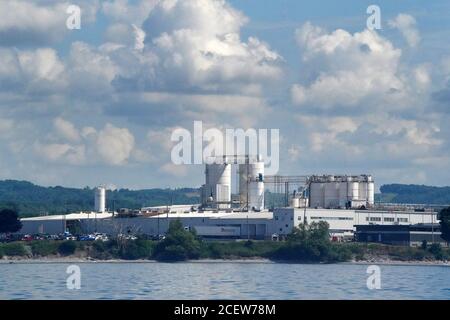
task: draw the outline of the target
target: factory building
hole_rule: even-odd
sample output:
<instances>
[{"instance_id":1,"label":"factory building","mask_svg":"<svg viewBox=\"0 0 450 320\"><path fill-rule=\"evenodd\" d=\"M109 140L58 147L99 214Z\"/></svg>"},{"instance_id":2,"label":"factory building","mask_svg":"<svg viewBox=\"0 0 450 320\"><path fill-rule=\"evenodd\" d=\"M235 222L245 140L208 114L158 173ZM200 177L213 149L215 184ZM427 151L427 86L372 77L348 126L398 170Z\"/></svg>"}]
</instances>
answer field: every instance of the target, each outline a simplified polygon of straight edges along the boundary
<instances>
[{"instance_id":1,"label":"factory building","mask_svg":"<svg viewBox=\"0 0 450 320\"><path fill-rule=\"evenodd\" d=\"M430 243L438 243L444 246L448 246L448 244L441 236L440 224L413 224L411 225L356 225L355 239L360 242L367 242L388 244L393 245L416 246L421 246L423 242Z\"/></svg>"},{"instance_id":2,"label":"factory building","mask_svg":"<svg viewBox=\"0 0 450 320\"><path fill-rule=\"evenodd\" d=\"M375 203L374 198L375 190L373 178L369 175L351 176L336 176L331 175L327 176L314 176L310 177L309 196L309 203L311 207L332 209L337 208L372 208Z\"/></svg>"},{"instance_id":3,"label":"factory building","mask_svg":"<svg viewBox=\"0 0 450 320\"><path fill-rule=\"evenodd\" d=\"M324 221L328 223L331 236L338 239L353 239L357 226L402 226L432 224L437 224L437 212L411 208L393 207L376 207L374 200L374 181L371 175L347 176L264 176L264 161L259 157L245 157L241 162L235 157L223 157L222 162L205 165L205 183L201 188L201 205L181 205L143 208L132 214L124 209L114 214L106 211L106 190L103 186L95 189L95 205L94 212L29 218L22 219L23 228L17 233L26 234L57 234L69 230L75 234L99 232L111 235L126 234L145 234L151 236L158 236L167 233L170 222L179 219L187 229L195 229L198 235L208 239L270 239L284 237L301 224ZM265 206L265 188L272 185L276 191L282 186L286 205L267 210ZM232 165L237 165L238 194L232 197ZM290 183L296 186L291 194Z\"/></svg>"},{"instance_id":4,"label":"factory building","mask_svg":"<svg viewBox=\"0 0 450 320\"><path fill-rule=\"evenodd\" d=\"M273 211L253 212L228 212L224 210L215 211L191 212L191 206L178 206L174 207L159 207L151 208L153 215L133 217L121 217L107 213L100 214L94 213L84 213L55 216L27 218L22 219L23 227L19 234L36 234L40 233L57 234L67 230L80 230L84 233L99 232L115 235L122 233L143 234L154 236L165 234L171 221L179 219L187 229L195 229L199 235L206 238L251 239L271 239L274 235L284 237L291 233L293 228L306 221L308 223L324 221L329 224L331 236L343 239L352 239L357 226L364 225L399 226L404 225L437 223L437 214L433 212L397 211L356 210L301 208L278 208Z\"/></svg>"}]
</instances>

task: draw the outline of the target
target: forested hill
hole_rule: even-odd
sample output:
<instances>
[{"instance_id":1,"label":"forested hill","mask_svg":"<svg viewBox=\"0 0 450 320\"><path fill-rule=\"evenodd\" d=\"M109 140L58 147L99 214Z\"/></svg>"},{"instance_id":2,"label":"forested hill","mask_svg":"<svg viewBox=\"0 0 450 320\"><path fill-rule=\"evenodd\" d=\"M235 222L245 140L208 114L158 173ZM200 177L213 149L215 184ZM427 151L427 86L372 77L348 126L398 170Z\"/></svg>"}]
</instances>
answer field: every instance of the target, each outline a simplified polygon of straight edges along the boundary
<instances>
[{"instance_id":1,"label":"forested hill","mask_svg":"<svg viewBox=\"0 0 450 320\"><path fill-rule=\"evenodd\" d=\"M389 184L380 187L381 194L376 195L376 201L380 202L402 203L425 204L450 204L450 187L438 187L419 185L390 184Z\"/></svg>"},{"instance_id":2,"label":"forested hill","mask_svg":"<svg viewBox=\"0 0 450 320\"><path fill-rule=\"evenodd\" d=\"M94 190L87 187L82 189L61 187L46 187L38 186L26 181L5 180L0 182L0 208L14 208L18 210L21 216L33 216L45 213L52 214L57 214L82 211L91 211L94 207ZM199 202L198 190L191 188L185 188L181 189L161 189L135 190L121 189L113 191L107 191L107 208L125 208L138 209L144 206L156 206L174 204L195 204Z\"/></svg>"}]
</instances>

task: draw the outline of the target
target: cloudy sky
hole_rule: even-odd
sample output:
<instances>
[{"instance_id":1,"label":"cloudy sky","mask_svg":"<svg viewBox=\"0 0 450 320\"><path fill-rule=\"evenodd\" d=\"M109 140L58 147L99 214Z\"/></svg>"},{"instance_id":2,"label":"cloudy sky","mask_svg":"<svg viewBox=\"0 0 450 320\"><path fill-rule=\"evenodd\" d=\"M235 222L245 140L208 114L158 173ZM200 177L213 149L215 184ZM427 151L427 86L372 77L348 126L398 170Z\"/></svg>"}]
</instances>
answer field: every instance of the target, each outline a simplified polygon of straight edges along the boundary
<instances>
[{"instance_id":1,"label":"cloudy sky","mask_svg":"<svg viewBox=\"0 0 450 320\"><path fill-rule=\"evenodd\" d=\"M376 1L381 9L381 30L369 31L366 26L368 1L313 1L309 5L297 0L163 0L70 0L1 0L0 8L0 179L28 180L41 185L86 186L105 184L131 188L198 186L203 182L203 166L174 166L170 159L172 130L181 127L192 129L194 120L201 120L206 127L229 128L272 128L280 130L280 174L373 174L378 185L397 182L436 185L450 185L450 4L447 0L425 1ZM66 28L67 9L71 3L82 7L81 30L70 30Z\"/></svg>"}]
</instances>

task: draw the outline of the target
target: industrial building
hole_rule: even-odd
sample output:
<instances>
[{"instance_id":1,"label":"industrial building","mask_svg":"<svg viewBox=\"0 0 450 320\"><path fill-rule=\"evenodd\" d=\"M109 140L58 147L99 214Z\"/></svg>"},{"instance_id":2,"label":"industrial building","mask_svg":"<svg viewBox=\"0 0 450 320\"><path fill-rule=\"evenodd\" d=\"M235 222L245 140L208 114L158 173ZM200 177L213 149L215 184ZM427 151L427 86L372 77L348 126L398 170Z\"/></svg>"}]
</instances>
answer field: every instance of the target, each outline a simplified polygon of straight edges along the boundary
<instances>
[{"instance_id":1,"label":"industrial building","mask_svg":"<svg viewBox=\"0 0 450 320\"><path fill-rule=\"evenodd\" d=\"M241 157L222 157L218 163L207 164L205 170L205 183L200 190L201 203L195 206L185 205L154 207L143 208L139 211L132 214L126 210L115 212L106 212L106 190L103 186L95 189L95 211L88 213L77 213L66 215L37 217L22 219L23 227L19 234L36 234L41 233L56 234L69 230L76 233L84 233L99 232L113 235L130 233L157 236L165 234L171 221L179 219L187 229L195 229L197 234L205 238L230 239L268 239L284 237L291 233L293 228L300 224L324 221L329 224L331 236L338 239L353 239L357 226L405 226L437 223L437 213L432 210L376 205L374 199L374 181L371 175L308 176L264 176L264 163L260 157ZM284 205L275 207L268 210L265 206L265 191L271 188L276 194L283 194ZM236 166L239 193L232 196L232 166Z\"/></svg>"},{"instance_id":2,"label":"industrial building","mask_svg":"<svg viewBox=\"0 0 450 320\"><path fill-rule=\"evenodd\" d=\"M440 224L433 224L427 223L425 224L397 225L357 225L355 236L357 241L362 242L371 242L395 245L414 246L421 246L424 241L427 243L438 243L443 246L447 246L447 242L441 237Z\"/></svg>"}]
</instances>

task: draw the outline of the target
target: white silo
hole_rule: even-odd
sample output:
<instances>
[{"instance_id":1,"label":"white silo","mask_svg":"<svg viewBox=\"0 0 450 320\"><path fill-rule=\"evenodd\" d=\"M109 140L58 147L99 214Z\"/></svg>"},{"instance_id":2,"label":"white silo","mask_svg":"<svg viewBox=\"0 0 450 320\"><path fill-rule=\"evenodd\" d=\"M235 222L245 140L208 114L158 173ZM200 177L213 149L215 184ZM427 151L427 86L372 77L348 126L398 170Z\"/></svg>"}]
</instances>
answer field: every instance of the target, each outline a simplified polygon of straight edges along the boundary
<instances>
[{"instance_id":1,"label":"white silo","mask_svg":"<svg viewBox=\"0 0 450 320\"><path fill-rule=\"evenodd\" d=\"M352 180L351 177L343 177L340 182L339 185L339 205L341 208L345 208L348 201L352 198L352 194L349 192L350 188L350 184Z\"/></svg>"},{"instance_id":2,"label":"white silo","mask_svg":"<svg viewBox=\"0 0 450 320\"><path fill-rule=\"evenodd\" d=\"M102 186L98 186L100 187L95 188L95 196L94 198L95 212L103 213L106 212L106 189Z\"/></svg>"},{"instance_id":3,"label":"white silo","mask_svg":"<svg viewBox=\"0 0 450 320\"><path fill-rule=\"evenodd\" d=\"M214 202L218 203L217 208L230 208L231 204L231 165L226 163L223 164L207 164L205 173L206 175L206 183L204 188L205 196L209 197L212 196Z\"/></svg>"},{"instance_id":4,"label":"white silo","mask_svg":"<svg viewBox=\"0 0 450 320\"><path fill-rule=\"evenodd\" d=\"M348 200L352 201L356 201L359 200L359 183L358 181L354 181L352 182L351 183L351 188L349 188L349 193L351 190L351 198Z\"/></svg>"},{"instance_id":5,"label":"white silo","mask_svg":"<svg viewBox=\"0 0 450 320\"><path fill-rule=\"evenodd\" d=\"M314 207L323 208L324 206L324 183L320 182L317 178L318 177L314 177L312 182L310 184L310 191L309 189L310 197L310 202L309 200L310 207Z\"/></svg>"},{"instance_id":6,"label":"white silo","mask_svg":"<svg viewBox=\"0 0 450 320\"><path fill-rule=\"evenodd\" d=\"M375 203L374 198L375 194L375 190L374 182L372 176L368 176L367 181L368 179L368 184L367 199L368 205L372 207Z\"/></svg>"},{"instance_id":7,"label":"white silo","mask_svg":"<svg viewBox=\"0 0 450 320\"><path fill-rule=\"evenodd\" d=\"M361 176L359 184L359 200L362 202L366 202L368 198L368 186L367 177L365 176Z\"/></svg>"},{"instance_id":8,"label":"white silo","mask_svg":"<svg viewBox=\"0 0 450 320\"><path fill-rule=\"evenodd\" d=\"M240 164L239 167L239 187L240 201L242 206L246 207L250 210L260 211L264 209L264 162L259 158L258 160L252 163Z\"/></svg>"},{"instance_id":9,"label":"white silo","mask_svg":"<svg viewBox=\"0 0 450 320\"><path fill-rule=\"evenodd\" d=\"M339 184L336 180L334 176L328 176L327 181L325 184L324 189L324 207L327 208L335 208L339 206Z\"/></svg>"}]
</instances>

